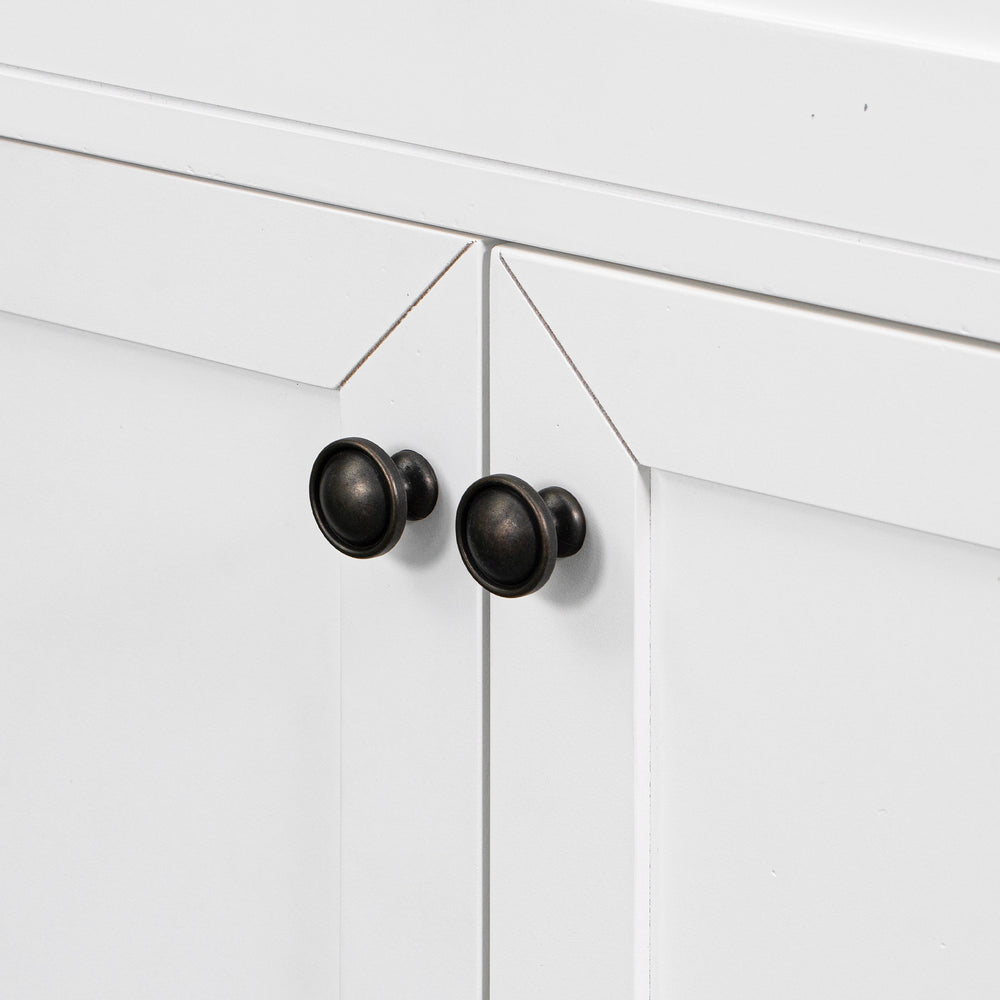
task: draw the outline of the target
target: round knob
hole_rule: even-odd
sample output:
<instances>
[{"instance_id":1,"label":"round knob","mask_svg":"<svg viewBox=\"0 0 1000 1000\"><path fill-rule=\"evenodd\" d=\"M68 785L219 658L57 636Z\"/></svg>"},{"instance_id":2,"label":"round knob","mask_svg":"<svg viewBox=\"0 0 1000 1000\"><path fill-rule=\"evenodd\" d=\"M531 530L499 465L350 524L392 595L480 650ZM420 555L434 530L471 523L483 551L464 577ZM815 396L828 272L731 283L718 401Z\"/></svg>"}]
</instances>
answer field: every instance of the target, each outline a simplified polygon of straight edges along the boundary
<instances>
[{"instance_id":1,"label":"round knob","mask_svg":"<svg viewBox=\"0 0 1000 1000\"><path fill-rule=\"evenodd\" d=\"M344 438L327 445L319 454L312 468L309 487L311 508L320 530L331 544L348 555L357 558L370 558L387 552L399 541L407 520L422 520L434 509L438 495L437 478L429 462L415 451L405 450L390 456L376 444L363 438Z\"/></svg>"},{"instance_id":2,"label":"round knob","mask_svg":"<svg viewBox=\"0 0 1000 1000\"><path fill-rule=\"evenodd\" d=\"M508 475L492 475L479 480L466 491L459 504L456 517L456 537L462 558L471 575L488 591L501 597L517 597L535 592L545 584L551 575L558 557L571 556L580 550L586 536L586 522L582 508L574 496L561 487L548 487L538 492L521 479Z\"/></svg>"}]
</instances>

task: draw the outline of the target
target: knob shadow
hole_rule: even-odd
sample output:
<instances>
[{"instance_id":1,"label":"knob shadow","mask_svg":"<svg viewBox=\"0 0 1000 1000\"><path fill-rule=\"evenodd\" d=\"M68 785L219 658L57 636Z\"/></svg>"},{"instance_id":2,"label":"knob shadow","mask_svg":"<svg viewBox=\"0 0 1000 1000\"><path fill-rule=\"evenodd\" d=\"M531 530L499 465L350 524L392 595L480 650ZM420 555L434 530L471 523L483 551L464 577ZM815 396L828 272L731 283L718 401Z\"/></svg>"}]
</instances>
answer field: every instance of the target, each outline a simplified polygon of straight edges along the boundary
<instances>
[{"instance_id":1,"label":"knob shadow","mask_svg":"<svg viewBox=\"0 0 1000 1000\"><path fill-rule=\"evenodd\" d=\"M448 487L438 483L439 491L435 507L431 514L422 520L409 522L405 532L389 556L400 560L403 564L416 569L425 569L434 566L447 555L453 545L452 536L453 532L452 521L454 507Z\"/></svg>"},{"instance_id":2,"label":"knob shadow","mask_svg":"<svg viewBox=\"0 0 1000 1000\"><path fill-rule=\"evenodd\" d=\"M560 606L577 606L586 601L595 590L604 561L604 540L599 525L591 518L588 522L586 539L580 550L571 557L559 560L556 570L547 585L535 597Z\"/></svg>"}]
</instances>

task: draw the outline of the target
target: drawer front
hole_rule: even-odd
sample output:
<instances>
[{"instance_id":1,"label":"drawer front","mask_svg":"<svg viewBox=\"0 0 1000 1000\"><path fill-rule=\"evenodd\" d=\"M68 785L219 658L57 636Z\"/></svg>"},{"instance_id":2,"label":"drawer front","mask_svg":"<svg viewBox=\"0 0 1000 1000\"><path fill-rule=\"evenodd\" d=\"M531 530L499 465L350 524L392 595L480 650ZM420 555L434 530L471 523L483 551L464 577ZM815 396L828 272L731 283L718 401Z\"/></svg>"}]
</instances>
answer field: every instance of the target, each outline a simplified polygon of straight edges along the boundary
<instances>
[{"instance_id":1,"label":"drawer front","mask_svg":"<svg viewBox=\"0 0 1000 1000\"><path fill-rule=\"evenodd\" d=\"M650 192L693 200L706 210L727 206L994 258L1000 257L998 214L988 192L1000 165L989 121L1000 91L1000 28L992 7L970 0L948 7L946 32L932 15L884 0L861 14L854 5L796 5L795 24L786 23L783 3L753 4L750 18L741 2L674 5L638 0L588 0L572 5L572 45L566 45L566 6L556 0L468 6L451 1L334 6L314 1L297 4L294 19L277 3L257 4L252 17L235 18L225 0L182 0L163 11L110 0L82 6L62 0L7 5L0 23L0 62L196 102L225 117L232 109L287 120L296 132L306 123L630 187L639 197ZM461 54L471 52L490 72L476 74L473 87Z\"/></svg>"},{"instance_id":2,"label":"drawer front","mask_svg":"<svg viewBox=\"0 0 1000 1000\"><path fill-rule=\"evenodd\" d=\"M6 187L0 222L6 237L0 246L0 310L326 387L335 387L470 242L452 234L285 198L9 141L0 141L0 170Z\"/></svg>"}]
</instances>

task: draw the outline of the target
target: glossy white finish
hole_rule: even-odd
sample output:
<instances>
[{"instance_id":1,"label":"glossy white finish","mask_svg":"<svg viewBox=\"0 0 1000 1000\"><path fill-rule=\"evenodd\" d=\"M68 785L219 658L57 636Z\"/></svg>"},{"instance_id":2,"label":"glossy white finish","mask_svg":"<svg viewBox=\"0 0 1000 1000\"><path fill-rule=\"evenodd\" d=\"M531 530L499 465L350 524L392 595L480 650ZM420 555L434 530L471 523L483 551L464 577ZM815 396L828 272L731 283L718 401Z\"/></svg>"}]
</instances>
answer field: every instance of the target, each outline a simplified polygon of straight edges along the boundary
<instances>
[{"instance_id":1,"label":"glossy white finish","mask_svg":"<svg viewBox=\"0 0 1000 1000\"><path fill-rule=\"evenodd\" d=\"M109 997L328 998L337 996L339 773L338 568L316 532L305 497L307 471L317 450L339 430L337 394L0 313L0 521L4 526L0 622L0 996L27 1000ZM53 266L47 274L54 288L65 273Z\"/></svg>"},{"instance_id":2,"label":"glossy white finish","mask_svg":"<svg viewBox=\"0 0 1000 1000\"><path fill-rule=\"evenodd\" d=\"M999 547L1000 467L991 458L1000 452L1000 349L702 286L536 253L506 249L502 252L638 458L645 465Z\"/></svg>"},{"instance_id":3,"label":"glossy white finish","mask_svg":"<svg viewBox=\"0 0 1000 1000\"><path fill-rule=\"evenodd\" d=\"M646 483L494 251L491 273L490 405L490 470L515 474L538 488L559 484L575 494L586 512L588 537L580 553L557 564L553 577L539 593L520 599L491 598L490 960L492 1000L604 1000L642 995L649 976L643 965L648 907L645 888L647 791L633 764L643 756L645 724L634 728L633 719L648 720L648 686L645 682L648 573L643 572L648 520Z\"/></svg>"},{"instance_id":4,"label":"glossy white finish","mask_svg":"<svg viewBox=\"0 0 1000 1000\"><path fill-rule=\"evenodd\" d=\"M356 362L469 241L454 235L301 202L10 142L0 142L0 166L5 192L0 227L17 237L0 243L0 309L323 386L337 386Z\"/></svg>"},{"instance_id":5,"label":"glossy white finish","mask_svg":"<svg viewBox=\"0 0 1000 1000\"><path fill-rule=\"evenodd\" d=\"M652 498L652 601L654 849L654 997L712 1000L722 997L815 998L958 997L987 1000L1000 992L995 943L1000 935L997 783L1000 779L1000 674L1000 552L695 480L654 472Z\"/></svg>"},{"instance_id":6,"label":"glossy white finish","mask_svg":"<svg viewBox=\"0 0 1000 1000\"><path fill-rule=\"evenodd\" d=\"M469 1000L483 995L483 598L463 567L454 543L454 508L464 487L482 474L483 249L474 242L341 390L344 434L369 436L390 452L412 447L434 466L441 488L437 507L425 521L409 522L397 547L379 559L352 560L330 551L342 570L343 807L342 988L345 999Z\"/></svg>"},{"instance_id":7,"label":"glossy white finish","mask_svg":"<svg viewBox=\"0 0 1000 1000\"><path fill-rule=\"evenodd\" d=\"M1000 26L995 5L989 0L963 0L945 5L933 0L682 0L682 6L768 21L818 28L836 33L893 40L921 47L992 58L1000 51Z\"/></svg>"},{"instance_id":8,"label":"glossy white finish","mask_svg":"<svg viewBox=\"0 0 1000 1000\"><path fill-rule=\"evenodd\" d=\"M577 0L569 11L559 0L518 0L470 5L451 0L407 3L335 5L303 0L292 17L281 3L257 4L251 17L235 18L226 0L177 0L168 11L120 0L96 0L85 5L58 0L8 4L0 21L0 62L168 97L175 97L571 175L577 177L985 256L1000 257L1000 206L984 196L1000 167L1000 145L989 127L1000 90L1000 19L993 8L971 33L989 50L990 58L919 48L900 30L900 42L869 39L641 0ZM470 84L469 65L491 67ZM951 7L948 18L959 22L961 8Z\"/></svg>"}]
</instances>

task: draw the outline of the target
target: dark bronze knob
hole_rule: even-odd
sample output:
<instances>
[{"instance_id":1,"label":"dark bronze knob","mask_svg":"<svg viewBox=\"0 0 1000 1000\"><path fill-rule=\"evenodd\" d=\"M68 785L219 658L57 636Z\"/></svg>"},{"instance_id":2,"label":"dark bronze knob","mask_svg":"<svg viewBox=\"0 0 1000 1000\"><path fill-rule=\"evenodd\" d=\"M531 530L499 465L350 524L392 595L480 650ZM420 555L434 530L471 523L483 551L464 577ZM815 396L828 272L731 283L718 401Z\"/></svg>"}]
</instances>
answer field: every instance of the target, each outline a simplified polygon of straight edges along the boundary
<instances>
[{"instance_id":1,"label":"dark bronze knob","mask_svg":"<svg viewBox=\"0 0 1000 1000\"><path fill-rule=\"evenodd\" d=\"M309 487L311 508L322 533L334 547L354 558L370 558L387 552L399 541L407 520L419 520L429 516L438 499L438 483L433 468L425 458L414 451L404 450L390 456L376 444L363 438L344 438L327 445L319 454L312 468Z\"/></svg>"},{"instance_id":2,"label":"dark bronze knob","mask_svg":"<svg viewBox=\"0 0 1000 1000\"><path fill-rule=\"evenodd\" d=\"M559 557L571 556L580 550L586 536L586 522L582 508L574 496L561 487L550 487L537 491L521 479L508 475L492 475L477 481L466 491L459 504L456 517L456 537L462 558L471 575L488 591L501 597L517 597L535 592L547 582Z\"/></svg>"}]
</instances>

